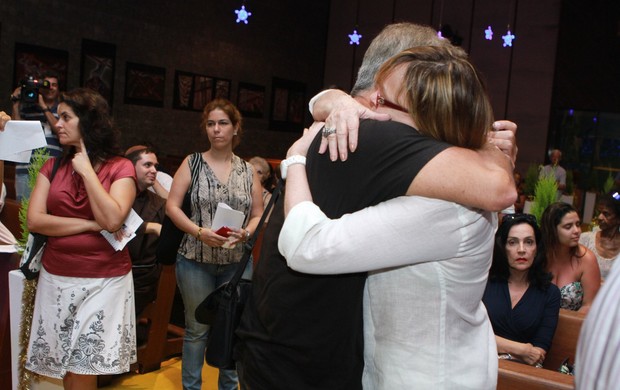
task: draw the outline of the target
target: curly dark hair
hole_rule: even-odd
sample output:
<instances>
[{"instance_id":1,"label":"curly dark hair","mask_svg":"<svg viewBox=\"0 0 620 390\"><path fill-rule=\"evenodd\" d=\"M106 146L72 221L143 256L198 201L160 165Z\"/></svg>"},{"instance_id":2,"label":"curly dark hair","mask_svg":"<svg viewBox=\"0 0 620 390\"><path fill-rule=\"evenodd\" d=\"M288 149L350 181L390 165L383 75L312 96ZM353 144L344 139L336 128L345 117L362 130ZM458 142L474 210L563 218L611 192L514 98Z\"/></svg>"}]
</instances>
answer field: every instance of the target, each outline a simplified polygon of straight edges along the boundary
<instances>
[{"instance_id":1,"label":"curly dark hair","mask_svg":"<svg viewBox=\"0 0 620 390\"><path fill-rule=\"evenodd\" d=\"M614 212L615 216L620 217L620 196L618 191L613 191L601 196L597 200L597 206L599 207L603 206L608 208Z\"/></svg>"},{"instance_id":2,"label":"curly dark hair","mask_svg":"<svg viewBox=\"0 0 620 390\"><path fill-rule=\"evenodd\" d=\"M119 143L120 137L120 133L114 126L112 118L109 113L109 107L107 102L99 93L87 88L78 88L70 91L61 93L59 102L69 106L79 119L79 128L91 162L102 162L114 156L118 156L122 154ZM72 147L68 152L71 157L75 152L75 148Z\"/></svg>"},{"instance_id":3,"label":"curly dark hair","mask_svg":"<svg viewBox=\"0 0 620 390\"><path fill-rule=\"evenodd\" d=\"M522 224L527 224L533 228L537 249L532 265L528 271L528 280L530 284L543 291L547 289L551 282L553 276L546 270L547 262L542 238L542 234L536 222L536 218L532 215L528 214L508 214L503 218L502 222L497 231L495 237L494 254L489 276L491 280L507 281L510 275L510 271L506 249L509 234L511 229L515 226Z\"/></svg>"}]
</instances>

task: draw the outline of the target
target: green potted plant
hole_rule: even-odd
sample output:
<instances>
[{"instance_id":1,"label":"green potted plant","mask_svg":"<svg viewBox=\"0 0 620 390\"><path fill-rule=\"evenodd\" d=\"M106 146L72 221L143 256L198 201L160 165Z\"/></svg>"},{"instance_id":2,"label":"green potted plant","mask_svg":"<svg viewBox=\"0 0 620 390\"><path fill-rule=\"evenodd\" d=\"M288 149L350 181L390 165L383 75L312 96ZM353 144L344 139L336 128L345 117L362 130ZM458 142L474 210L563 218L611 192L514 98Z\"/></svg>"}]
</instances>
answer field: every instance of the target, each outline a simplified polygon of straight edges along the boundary
<instances>
[{"instance_id":1,"label":"green potted plant","mask_svg":"<svg viewBox=\"0 0 620 390\"><path fill-rule=\"evenodd\" d=\"M536 164L530 164L527 170L524 178L523 187L524 194L526 197L523 210L524 213L529 213L531 208L535 193L537 181L538 183L540 166Z\"/></svg>"},{"instance_id":2,"label":"green potted plant","mask_svg":"<svg viewBox=\"0 0 620 390\"><path fill-rule=\"evenodd\" d=\"M608 194L612 189L615 183L614 177L612 175L611 171L610 171L603 185L603 194Z\"/></svg>"},{"instance_id":3,"label":"green potted plant","mask_svg":"<svg viewBox=\"0 0 620 390\"><path fill-rule=\"evenodd\" d=\"M546 208L557 200L557 184L554 177L543 176L538 181L535 187L535 193L533 202L529 213L535 216L539 224L543 213Z\"/></svg>"},{"instance_id":4,"label":"green potted plant","mask_svg":"<svg viewBox=\"0 0 620 390\"><path fill-rule=\"evenodd\" d=\"M36 149L33 153L28 170L28 186L31 191L34 187L38 173L43 165L49 158L49 153L44 149ZM29 198L23 198L21 202L19 214L19 219L22 232L22 238L18 242L18 246L20 253L22 253L27 241L29 231L27 225L27 213L29 202Z\"/></svg>"},{"instance_id":5,"label":"green potted plant","mask_svg":"<svg viewBox=\"0 0 620 390\"><path fill-rule=\"evenodd\" d=\"M40 377L38 375L25 369L27 346L30 334L31 328L34 305L34 301L36 293L37 279L29 280L24 279L24 289L22 293L22 312L19 333L19 359L18 374L19 388L29 388L30 383ZM33 153L28 170L28 185L31 190L33 189L40 169L49 157L49 153L44 149L37 149ZM18 250L20 254L24 251L29 233L27 225L27 213L29 202L29 198L24 198L21 203L19 214L20 225L23 233L21 238L18 242Z\"/></svg>"}]
</instances>

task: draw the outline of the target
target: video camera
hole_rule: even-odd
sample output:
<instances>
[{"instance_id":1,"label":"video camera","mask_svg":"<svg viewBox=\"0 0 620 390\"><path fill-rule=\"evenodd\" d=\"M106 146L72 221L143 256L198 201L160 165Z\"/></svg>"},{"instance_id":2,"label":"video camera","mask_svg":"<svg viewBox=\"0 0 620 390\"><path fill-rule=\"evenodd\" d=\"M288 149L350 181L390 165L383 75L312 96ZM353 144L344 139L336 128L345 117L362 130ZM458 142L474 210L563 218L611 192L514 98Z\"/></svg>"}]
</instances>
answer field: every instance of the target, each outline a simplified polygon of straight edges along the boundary
<instances>
[{"instance_id":1,"label":"video camera","mask_svg":"<svg viewBox=\"0 0 620 390\"><path fill-rule=\"evenodd\" d=\"M35 104L38 102L39 89L42 88L49 89L50 85L49 80L37 79L32 76L29 76L20 82L21 90L20 99L22 103Z\"/></svg>"}]
</instances>

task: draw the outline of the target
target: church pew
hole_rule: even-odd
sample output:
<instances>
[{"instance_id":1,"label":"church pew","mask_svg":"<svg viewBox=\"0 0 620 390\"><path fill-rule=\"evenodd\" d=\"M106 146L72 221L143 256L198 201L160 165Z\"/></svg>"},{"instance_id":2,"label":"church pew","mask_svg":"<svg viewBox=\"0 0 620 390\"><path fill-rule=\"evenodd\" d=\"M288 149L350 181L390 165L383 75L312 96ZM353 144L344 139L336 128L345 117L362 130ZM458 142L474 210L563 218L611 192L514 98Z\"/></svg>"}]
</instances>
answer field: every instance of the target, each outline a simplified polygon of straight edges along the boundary
<instances>
[{"instance_id":1,"label":"church pew","mask_svg":"<svg viewBox=\"0 0 620 390\"><path fill-rule=\"evenodd\" d=\"M4 206L0 214L0 220L4 225L15 237L18 241L21 238L22 234L21 226L19 220L19 212L21 205L18 201L6 197Z\"/></svg>"},{"instance_id":2,"label":"church pew","mask_svg":"<svg viewBox=\"0 0 620 390\"><path fill-rule=\"evenodd\" d=\"M526 389L530 390L545 389L574 389L574 378L569 375L563 374L556 371L567 357L570 363L574 365L578 338L585 315L572 311L560 309L558 324L551 347L546 356L543 368L537 368L513 361L499 360L498 390L515 390Z\"/></svg>"},{"instance_id":3,"label":"church pew","mask_svg":"<svg viewBox=\"0 0 620 390\"><path fill-rule=\"evenodd\" d=\"M497 390L521 390L525 389L530 390L567 390L574 389L574 377L550 370L542 368L538 368L517 362L506 360L499 360L498 384Z\"/></svg>"},{"instance_id":4,"label":"church pew","mask_svg":"<svg viewBox=\"0 0 620 390\"><path fill-rule=\"evenodd\" d=\"M577 343L582 324L585 318L584 314L564 309L560 309L558 324L552 343L552 345L545 358L543 366L548 369L557 370L565 359L569 358L570 364L574 364L576 355Z\"/></svg>"},{"instance_id":5,"label":"church pew","mask_svg":"<svg viewBox=\"0 0 620 390\"><path fill-rule=\"evenodd\" d=\"M136 321L146 323L148 327L148 334L146 342L138 346L137 369L140 373L144 373L160 369L161 362L172 356L181 354L183 337L184 333L183 329L170 324L169 321L176 287L175 264L170 265L163 265L159 281L156 299L147 306Z\"/></svg>"}]
</instances>

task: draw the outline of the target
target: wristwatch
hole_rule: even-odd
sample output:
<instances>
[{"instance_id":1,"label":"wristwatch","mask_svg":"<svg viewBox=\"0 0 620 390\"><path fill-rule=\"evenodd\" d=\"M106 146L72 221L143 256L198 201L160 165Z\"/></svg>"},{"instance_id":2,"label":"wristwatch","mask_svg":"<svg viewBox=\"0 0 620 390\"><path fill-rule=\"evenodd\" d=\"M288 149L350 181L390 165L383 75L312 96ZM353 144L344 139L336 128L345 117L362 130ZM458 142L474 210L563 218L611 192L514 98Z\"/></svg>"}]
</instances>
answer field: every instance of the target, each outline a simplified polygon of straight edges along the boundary
<instances>
[{"instance_id":1,"label":"wristwatch","mask_svg":"<svg viewBox=\"0 0 620 390\"><path fill-rule=\"evenodd\" d=\"M296 164L301 164L305 166L306 164L306 157L304 156L298 155L294 155L290 157L289 157L281 162L280 165L281 177L285 180L287 176L288 167L291 165Z\"/></svg>"}]
</instances>

